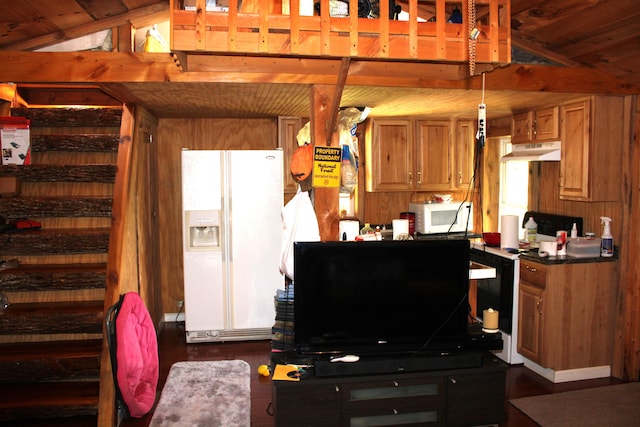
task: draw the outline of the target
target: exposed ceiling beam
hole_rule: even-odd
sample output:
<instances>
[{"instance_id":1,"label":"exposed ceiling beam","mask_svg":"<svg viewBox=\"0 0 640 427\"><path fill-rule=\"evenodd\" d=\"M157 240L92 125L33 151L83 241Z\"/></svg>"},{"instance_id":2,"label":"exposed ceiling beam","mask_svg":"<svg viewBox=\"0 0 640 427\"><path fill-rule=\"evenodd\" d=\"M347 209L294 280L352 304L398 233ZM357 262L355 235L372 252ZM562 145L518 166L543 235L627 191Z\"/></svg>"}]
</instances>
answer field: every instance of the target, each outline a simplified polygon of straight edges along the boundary
<instances>
[{"instance_id":1,"label":"exposed ceiling beam","mask_svg":"<svg viewBox=\"0 0 640 427\"><path fill-rule=\"evenodd\" d=\"M23 51L41 48L80 37L97 32L117 27L129 21L132 25L141 27L158 22L169 20L169 3L163 1L151 5L131 10L125 13L94 21L77 26L73 28L58 31L38 37L33 38L2 47L2 51Z\"/></svg>"},{"instance_id":2,"label":"exposed ceiling beam","mask_svg":"<svg viewBox=\"0 0 640 427\"><path fill-rule=\"evenodd\" d=\"M31 83L66 83L189 82L306 84L310 85L325 84L334 85L341 69L341 59L296 59L291 62L281 62L279 58L262 57L249 60L251 67L231 67L225 60L224 56L208 58L214 63L217 57L222 66L217 71L181 72L170 53L65 52L41 53L0 51L0 63L12 65L0 68L0 82ZM555 67L536 65L512 64L486 73L487 89L496 90L573 93L614 94L640 94L640 87L625 82L616 77L593 68L565 67ZM361 61L351 59L346 85L419 88L468 89L482 90L482 76L463 77L464 64L440 64L416 62Z\"/></svg>"},{"instance_id":3,"label":"exposed ceiling beam","mask_svg":"<svg viewBox=\"0 0 640 427\"><path fill-rule=\"evenodd\" d=\"M333 134L337 119L340 104L345 84L347 79L349 68L351 62L350 58L342 58L340 70L338 74L338 80L335 89L335 93L333 97L327 130L327 146L331 145L331 138Z\"/></svg>"}]
</instances>

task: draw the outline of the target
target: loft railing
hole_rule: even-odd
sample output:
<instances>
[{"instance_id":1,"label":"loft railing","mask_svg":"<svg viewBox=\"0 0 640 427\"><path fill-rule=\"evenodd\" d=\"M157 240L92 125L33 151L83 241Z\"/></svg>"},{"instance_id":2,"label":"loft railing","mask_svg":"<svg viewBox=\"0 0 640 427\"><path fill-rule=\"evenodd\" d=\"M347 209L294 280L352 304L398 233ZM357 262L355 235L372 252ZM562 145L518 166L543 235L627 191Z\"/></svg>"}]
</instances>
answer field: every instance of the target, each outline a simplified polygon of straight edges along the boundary
<instances>
[{"instance_id":1,"label":"loft railing","mask_svg":"<svg viewBox=\"0 0 640 427\"><path fill-rule=\"evenodd\" d=\"M171 49L175 51L297 56L370 58L396 60L442 61L462 62L471 58L480 63L509 63L511 59L510 0L473 0L389 1L369 0L374 12L367 17L359 17L357 13L351 13L347 16L337 16L334 6L338 3L349 10L358 11L358 0L337 2L325 0L312 2L317 3L311 16L305 0L209 0L171 0ZM402 20L389 19L394 4L403 9ZM454 15L454 9L460 12L462 23L448 22ZM478 38L470 39L470 33L474 28ZM476 4L469 12L469 3ZM476 20L469 19L473 11ZM467 24L476 21L474 26Z\"/></svg>"}]
</instances>

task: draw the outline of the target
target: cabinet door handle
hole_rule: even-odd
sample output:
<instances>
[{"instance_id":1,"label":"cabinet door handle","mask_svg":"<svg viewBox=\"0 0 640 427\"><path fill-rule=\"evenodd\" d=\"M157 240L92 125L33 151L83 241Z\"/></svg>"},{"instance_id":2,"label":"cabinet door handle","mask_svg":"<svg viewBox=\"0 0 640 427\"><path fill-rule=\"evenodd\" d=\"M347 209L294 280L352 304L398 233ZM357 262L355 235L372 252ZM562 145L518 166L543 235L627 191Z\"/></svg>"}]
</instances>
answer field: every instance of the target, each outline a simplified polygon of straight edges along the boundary
<instances>
[{"instance_id":1,"label":"cabinet door handle","mask_svg":"<svg viewBox=\"0 0 640 427\"><path fill-rule=\"evenodd\" d=\"M398 387L399 385L400 384L396 381L393 381L393 385L394 387Z\"/></svg>"},{"instance_id":2,"label":"cabinet door handle","mask_svg":"<svg viewBox=\"0 0 640 427\"><path fill-rule=\"evenodd\" d=\"M418 172L418 184L422 184L421 172Z\"/></svg>"},{"instance_id":3,"label":"cabinet door handle","mask_svg":"<svg viewBox=\"0 0 640 427\"><path fill-rule=\"evenodd\" d=\"M537 269L528 265L525 265L525 267L528 271L533 272L537 272Z\"/></svg>"},{"instance_id":4,"label":"cabinet door handle","mask_svg":"<svg viewBox=\"0 0 640 427\"><path fill-rule=\"evenodd\" d=\"M455 378L450 378L450 382L453 384L456 384L457 382Z\"/></svg>"},{"instance_id":5,"label":"cabinet door handle","mask_svg":"<svg viewBox=\"0 0 640 427\"><path fill-rule=\"evenodd\" d=\"M335 391L338 393L340 392L340 388L337 384L335 387Z\"/></svg>"},{"instance_id":6,"label":"cabinet door handle","mask_svg":"<svg viewBox=\"0 0 640 427\"><path fill-rule=\"evenodd\" d=\"M409 172L409 184L412 184L413 182L412 176L412 172Z\"/></svg>"},{"instance_id":7,"label":"cabinet door handle","mask_svg":"<svg viewBox=\"0 0 640 427\"><path fill-rule=\"evenodd\" d=\"M543 301L541 297L537 302L536 304L537 310L540 315L542 315L542 303Z\"/></svg>"},{"instance_id":8,"label":"cabinet door handle","mask_svg":"<svg viewBox=\"0 0 640 427\"><path fill-rule=\"evenodd\" d=\"M458 171L458 183L461 184L462 184L462 172L460 171Z\"/></svg>"}]
</instances>

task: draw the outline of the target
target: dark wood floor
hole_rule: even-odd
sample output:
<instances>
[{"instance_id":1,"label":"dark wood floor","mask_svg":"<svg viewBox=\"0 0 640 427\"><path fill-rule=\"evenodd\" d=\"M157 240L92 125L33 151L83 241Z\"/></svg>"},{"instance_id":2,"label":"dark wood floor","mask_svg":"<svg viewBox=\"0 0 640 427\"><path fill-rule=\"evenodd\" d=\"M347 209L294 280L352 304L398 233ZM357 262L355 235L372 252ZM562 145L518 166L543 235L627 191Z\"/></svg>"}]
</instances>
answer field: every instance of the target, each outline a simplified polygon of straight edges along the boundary
<instances>
[{"instance_id":1,"label":"dark wood floor","mask_svg":"<svg viewBox=\"0 0 640 427\"><path fill-rule=\"evenodd\" d=\"M251 425L255 427L273 427L273 417L268 413L271 400L271 386L270 379L257 374L258 365L269 363L270 341L256 341L217 343L185 344L184 331L177 323L166 323L159 336L160 376L158 388L159 394L172 363L180 361L220 360L241 359L249 363L252 369L251 384ZM554 384L520 365L515 365L510 367L507 373L505 411L506 418L500 427L537 427L537 424L509 403L508 399L594 387L620 383L621 381L610 378L580 381L560 384ZM143 418L126 420L120 425L124 427L148 426L151 419L151 413Z\"/></svg>"}]
</instances>

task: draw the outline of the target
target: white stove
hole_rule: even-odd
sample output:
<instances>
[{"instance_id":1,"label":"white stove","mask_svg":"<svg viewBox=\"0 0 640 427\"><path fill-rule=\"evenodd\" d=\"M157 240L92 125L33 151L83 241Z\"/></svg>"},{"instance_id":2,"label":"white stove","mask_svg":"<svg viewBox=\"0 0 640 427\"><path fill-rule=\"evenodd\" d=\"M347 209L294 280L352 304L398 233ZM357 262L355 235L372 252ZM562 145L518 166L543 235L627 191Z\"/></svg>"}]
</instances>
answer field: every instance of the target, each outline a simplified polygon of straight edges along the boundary
<instances>
[{"instance_id":1,"label":"white stove","mask_svg":"<svg viewBox=\"0 0 640 427\"><path fill-rule=\"evenodd\" d=\"M524 363L524 359L517 351L518 312L519 276L519 254L510 252L496 247L489 247L481 243L471 243L471 261L496 269L496 277L490 278L478 279L476 283L478 291L476 308L477 320L481 322L483 310L490 308L497 309L500 313L499 326L503 341L503 349L499 351L492 351L495 355L507 363L512 364Z\"/></svg>"}]
</instances>

